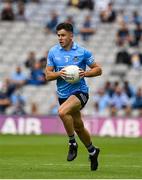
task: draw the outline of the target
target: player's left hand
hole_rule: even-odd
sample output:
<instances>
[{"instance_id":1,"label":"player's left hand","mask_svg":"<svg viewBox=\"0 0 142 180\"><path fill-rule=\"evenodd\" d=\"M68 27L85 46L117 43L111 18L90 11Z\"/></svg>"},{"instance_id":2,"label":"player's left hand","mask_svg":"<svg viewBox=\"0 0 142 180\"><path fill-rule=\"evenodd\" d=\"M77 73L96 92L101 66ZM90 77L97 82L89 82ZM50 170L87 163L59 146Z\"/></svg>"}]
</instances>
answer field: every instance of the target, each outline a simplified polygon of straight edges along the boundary
<instances>
[{"instance_id":1,"label":"player's left hand","mask_svg":"<svg viewBox=\"0 0 142 180\"><path fill-rule=\"evenodd\" d=\"M83 78L85 75L85 71L83 69L79 68L79 74L80 78Z\"/></svg>"}]
</instances>

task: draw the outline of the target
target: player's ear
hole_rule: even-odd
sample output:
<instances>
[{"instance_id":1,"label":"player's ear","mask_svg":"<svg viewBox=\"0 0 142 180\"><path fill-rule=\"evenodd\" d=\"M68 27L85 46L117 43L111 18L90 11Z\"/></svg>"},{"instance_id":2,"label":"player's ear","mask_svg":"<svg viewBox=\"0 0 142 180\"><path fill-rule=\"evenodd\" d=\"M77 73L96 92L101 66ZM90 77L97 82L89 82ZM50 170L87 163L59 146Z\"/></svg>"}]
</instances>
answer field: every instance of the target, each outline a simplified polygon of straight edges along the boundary
<instances>
[{"instance_id":1,"label":"player's ear","mask_svg":"<svg viewBox=\"0 0 142 180\"><path fill-rule=\"evenodd\" d=\"M70 34L71 39L73 39L73 33L71 31Z\"/></svg>"}]
</instances>

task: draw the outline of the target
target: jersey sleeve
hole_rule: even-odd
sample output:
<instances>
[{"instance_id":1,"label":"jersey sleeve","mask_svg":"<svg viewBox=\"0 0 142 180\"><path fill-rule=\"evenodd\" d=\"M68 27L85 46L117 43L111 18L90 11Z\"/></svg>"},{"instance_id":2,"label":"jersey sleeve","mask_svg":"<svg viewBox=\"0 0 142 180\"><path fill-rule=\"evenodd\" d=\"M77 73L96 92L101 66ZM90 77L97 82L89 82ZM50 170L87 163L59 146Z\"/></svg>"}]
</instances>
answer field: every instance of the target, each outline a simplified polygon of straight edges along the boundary
<instances>
[{"instance_id":1,"label":"jersey sleeve","mask_svg":"<svg viewBox=\"0 0 142 180\"><path fill-rule=\"evenodd\" d=\"M85 49L85 61L88 66L94 64L95 63L95 59L92 53L89 51Z\"/></svg>"},{"instance_id":2,"label":"jersey sleeve","mask_svg":"<svg viewBox=\"0 0 142 180\"><path fill-rule=\"evenodd\" d=\"M54 66L53 57L52 51L50 51L48 52L47 61L47 66Z\"/></svg>"}]
</instances>

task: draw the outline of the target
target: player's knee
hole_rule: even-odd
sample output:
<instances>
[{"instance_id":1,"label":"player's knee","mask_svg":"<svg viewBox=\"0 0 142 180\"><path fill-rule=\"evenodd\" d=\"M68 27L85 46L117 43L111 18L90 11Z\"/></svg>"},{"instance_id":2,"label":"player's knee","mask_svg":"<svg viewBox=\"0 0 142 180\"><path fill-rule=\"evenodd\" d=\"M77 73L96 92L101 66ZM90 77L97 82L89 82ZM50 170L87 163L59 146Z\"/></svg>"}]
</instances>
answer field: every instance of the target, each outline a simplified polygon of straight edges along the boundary
<instances>
[{"instance_id":1,"label":"player's knee","mask_svg":"<svg viewBox=\"0 0 142 180\"><path fill-rule=\"evenodd\" d=\"M59 108L58 111L58 113L61 118L66 116L66 111L61 108Z\"/></svg>"}]
</instances>

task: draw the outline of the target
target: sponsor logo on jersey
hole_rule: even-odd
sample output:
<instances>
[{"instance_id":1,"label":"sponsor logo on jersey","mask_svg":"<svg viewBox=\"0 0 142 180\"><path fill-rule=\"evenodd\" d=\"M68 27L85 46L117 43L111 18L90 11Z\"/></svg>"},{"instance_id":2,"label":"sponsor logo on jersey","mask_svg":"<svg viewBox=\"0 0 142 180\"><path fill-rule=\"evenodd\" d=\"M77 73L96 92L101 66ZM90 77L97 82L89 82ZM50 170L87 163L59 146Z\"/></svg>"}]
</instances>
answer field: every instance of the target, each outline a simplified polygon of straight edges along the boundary
<instances>
[{"instance_id":1,"label":"sponsor logo on jersey","mask_svg":"<svg viewBox=\"0 0 142 180\"><path fill-rule=\"evenodd\" d=\"M77 56L76 56L73 58L74 62L75 62L79 60Z\"/></svg>"}]
</instances>

